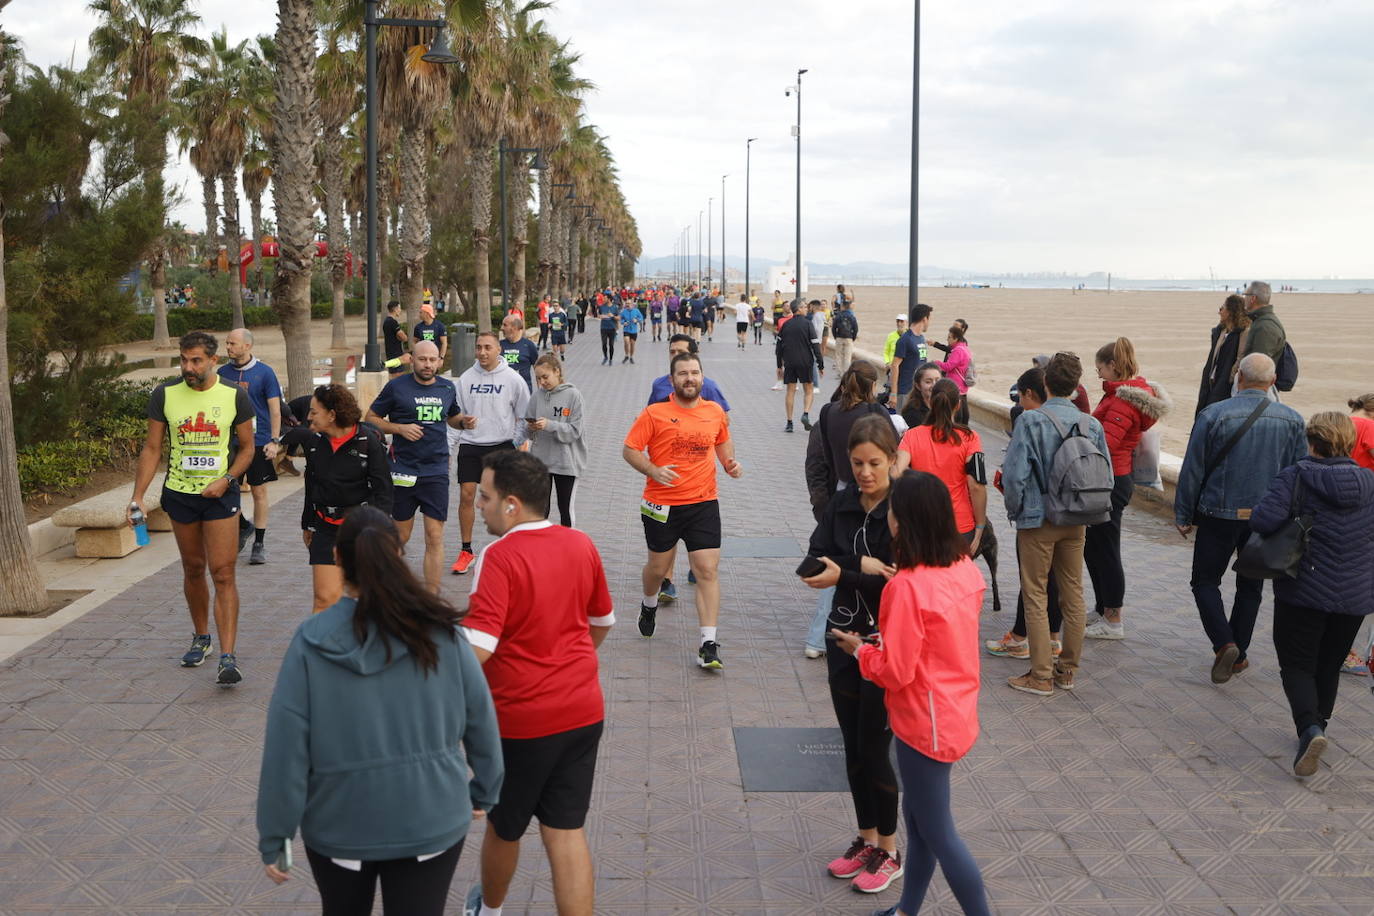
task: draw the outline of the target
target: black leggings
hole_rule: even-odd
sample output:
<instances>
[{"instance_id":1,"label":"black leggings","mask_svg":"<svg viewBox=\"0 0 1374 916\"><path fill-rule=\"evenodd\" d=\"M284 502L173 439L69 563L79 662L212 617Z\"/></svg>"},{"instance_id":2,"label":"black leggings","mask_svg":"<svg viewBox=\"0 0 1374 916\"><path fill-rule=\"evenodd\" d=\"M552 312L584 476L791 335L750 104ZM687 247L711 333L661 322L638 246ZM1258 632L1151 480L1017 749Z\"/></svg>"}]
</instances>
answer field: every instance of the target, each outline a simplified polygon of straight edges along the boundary
<instances>
[{"instance_id":1,"label":"black leggings","mask_svg":"<svg viewBox=\"0 0 1374 916\"><path fill-rule=\"evenodd\" d=\"M1101 616L1106 608L1123 608L1126 586L1121 557L1121 531L1124 508L1130 503L1134 490L1133 478L1128 474L1115 477L1111 500L1111 513L1108 521L1087 527L1084 548L1084 562L1094 588L1096 612Z\"/></svg>"},{"instance_id":2,"label":"black leggings","mask_svg":"<svg viewBox=\"0 0 1374 916\"><path fill-rule=\"evenodd\" d=\"M892 736L888 724L883 689L861 677L857 660L827 640L827 660L831 698L844 741L847 774L860 831L874 829L883 837L896 834L898 818L898 788L889 753Z\"/></svg>"},{"instance_id":3,"label":"black leggings","mask_svg":"<svg viewBox=\"0 0 1374 916\"><path fill-rule=\"evenodd\" d=\"M408 916L443 916L447 896L464 843L462 839L455 845L435 858L420 862L415 858L361 862L361 871L354 871L334 863L331 858L306 847L307 857L321 897L323 916L369 916L372 911L377 881L381 881L384 913Z\"/></svg>"},{"instance_id":4,"label":"black leggings","mask_svg":"<svg viewBox=\"0 0 1374 916\"><path fill-rule=\"evenodd\" d=\"M1341 676L1341 666L1358 633L1364 617L1329 612L1276 599L1274 603L1273 637L1282 682L1298 735L1314 724L1325 729L1333 711Z\"/></svg>"},{"instance_id":5,"label":"black leggings","mask_svg":"<svg viewBox=\"0 0 1374 916\"><path fill-rule=\"evenodd\" d=\"M554 474L549 475L552 490L555 494L561 525L565 527L575 527L574 515L572 505L574 490L577 478L571 475Z\"/></svg>"},{"instance_id":6,"label":"black leggings","mask_svg":"<svg viewBox=\"0 0 1374 916\"><path fill-rule=\"evenodd\" d=\"M601 340L603 359L612 360L614 359L616 331L601 329Z\"/></svg>"}]
</instances>

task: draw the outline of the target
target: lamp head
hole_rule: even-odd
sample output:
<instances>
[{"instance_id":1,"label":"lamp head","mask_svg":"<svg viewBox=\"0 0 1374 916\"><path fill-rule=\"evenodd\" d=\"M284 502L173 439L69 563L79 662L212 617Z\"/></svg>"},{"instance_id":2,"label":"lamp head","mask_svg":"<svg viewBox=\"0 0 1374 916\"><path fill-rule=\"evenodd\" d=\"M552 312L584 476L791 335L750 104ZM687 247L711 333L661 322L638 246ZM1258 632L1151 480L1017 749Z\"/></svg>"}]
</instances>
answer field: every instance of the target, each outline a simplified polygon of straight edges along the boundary
<instances>
[{"instance_id":1,"label":"lamp head","mask_svg":"<svg viewBox=\"0 0 1374 916\"><path fill-rule=\"evenodd\" d=\"M539 171L543 171L549 169L549 163L541 148L536 154L533 162L531 168Z\"/></svg>"},{"instance_id":2,"label":"lamp head","mask_svg":"<svg viewBox=\"0 0 1374 916\"><path fill-rule=\"evenodd\" d=\"M459 63L459 58L453 54L449 47L444 28L438 28L428 49L421 59L428 63L449 65Z\"/></svg>"}]
</instances>

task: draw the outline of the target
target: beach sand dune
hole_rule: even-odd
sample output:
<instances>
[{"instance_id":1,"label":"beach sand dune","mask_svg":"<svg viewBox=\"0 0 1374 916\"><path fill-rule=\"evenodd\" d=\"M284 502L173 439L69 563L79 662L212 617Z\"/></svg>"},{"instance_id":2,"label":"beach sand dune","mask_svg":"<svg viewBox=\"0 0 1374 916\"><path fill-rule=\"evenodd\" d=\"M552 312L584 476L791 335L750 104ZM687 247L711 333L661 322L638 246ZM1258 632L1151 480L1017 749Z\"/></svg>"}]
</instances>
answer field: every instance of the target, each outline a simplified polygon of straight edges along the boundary
<instances>
[{"instance_id":1,"label":"beach sand dune","mask_svg":"<svg viewBox=\"0 0 1374 916\"><path fill-rule=\"evenodd\" d=\"M1201 371L1224 292L1100 291L920 288L918 300L935 307L929 337L942 340L954 318L962 318L970 324L968 339L978 372L978 391L1004 399L1008 388L1036 354L1070 349L1084 359L1085 383L1094 405L1102 393L1092 363L1096 349L1122 335L1134 343L1145 376L1166 386L1175 406L1166 423L1163 448L1179 456L1183 454L1194 414ZM1296 389L1282 399L1306 416L1321 410L1347 410L1346 399L1374 389L1374 371L1368 352L1374 341L1374 294L1275 294L1274 305L1300 362L1300 378ZM859 347L880 353L897 313L906 311L906 287L851 287L860 324ZM833 296L832 288L814 288L808 297Z\"/></svg>"}]
</instances>

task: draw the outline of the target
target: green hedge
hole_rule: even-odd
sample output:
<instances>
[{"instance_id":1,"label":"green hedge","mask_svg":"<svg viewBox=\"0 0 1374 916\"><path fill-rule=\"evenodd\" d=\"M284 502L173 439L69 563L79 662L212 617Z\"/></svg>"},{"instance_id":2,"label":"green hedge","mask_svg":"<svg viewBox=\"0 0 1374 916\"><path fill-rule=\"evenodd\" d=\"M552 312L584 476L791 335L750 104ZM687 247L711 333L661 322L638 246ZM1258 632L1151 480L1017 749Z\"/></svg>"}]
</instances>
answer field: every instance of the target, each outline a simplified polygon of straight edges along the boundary
<instances>
[{"instance_id":1,"label":"green hedge","mask_svg":"<svg viewBox=\"0 0 1374 916\"><path fill-rule=\"evenodd\" d=\"M167 318L169 335L174 339L194 330L217 331L228 331L233 329L233 314L230 308L174 308L168 310ZM264 306L244 307L244 319L248 328L279 325L279 317L272 308ZM121 342L152 340L154 327L154 316L150 314L137 315ZM327 302L317 302L311 306L311 319L326 320L332 316L333 305ZM365 311L365 300L357 298L345 299L345 314L350 315L362 315Z\"/></svg>"},{"instance_id":2,"label":"green hedge","mask_svg":"<svg viewBox=\"0 0 1374 916\"><path fill-rule=\"evenodd\" d=\"M107 439L80 439L37 443L18 450L17 461L22 493L25 499L41 493L58 494L73 494L88 482L93 472L110 464L112 457L112 442Z\"/></svg>"}]
</instances>

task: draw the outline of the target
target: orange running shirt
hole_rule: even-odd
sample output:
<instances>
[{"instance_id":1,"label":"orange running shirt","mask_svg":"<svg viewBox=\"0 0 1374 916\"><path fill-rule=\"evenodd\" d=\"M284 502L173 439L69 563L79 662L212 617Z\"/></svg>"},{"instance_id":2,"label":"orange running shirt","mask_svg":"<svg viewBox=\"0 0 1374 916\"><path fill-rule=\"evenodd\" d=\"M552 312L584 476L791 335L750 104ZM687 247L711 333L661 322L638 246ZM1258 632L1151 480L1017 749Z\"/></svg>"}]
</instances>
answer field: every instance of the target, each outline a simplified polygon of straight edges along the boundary
<instances>
[{"instance_id":1,"label":"orange running shirt","mask_svg":"<svg viewBox=\"0 0 1374 916\"><path fill-rule=\"evenodd\" d=\"M671 465L680 477L669 487L647 478L643 496L648 501L665 505L686 505L715 500L717 495L715 446L729 440L729 421L723 409L716 403L699 399L692 409L681 407L673 396L666 401L651 404L642 411L627 435L624 444L635 451L647 450L650 461L657 466Z\"/></svg>"},{"instance_id":2,"label":"orange running shirt","mask_svg":"<svg viewBox=\"0 0 1374 916\"><path fill-rule=\"evenodd\" d=\"M969 490L966 466L971 457L982 450L980 438L976 432L965 433L959 430L960 443L938 442L933 439L933 427L923 425L909 429L902 438L899 449L910 454L912 469L928 472L940 478L950 491L956 523L961 534L972 531L976 524Z\"/></svg>"}]
</instances>

